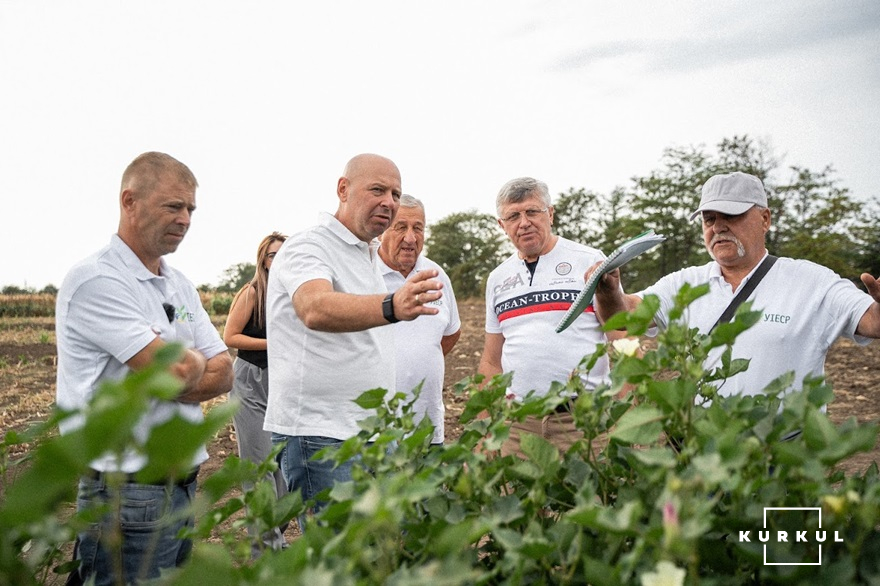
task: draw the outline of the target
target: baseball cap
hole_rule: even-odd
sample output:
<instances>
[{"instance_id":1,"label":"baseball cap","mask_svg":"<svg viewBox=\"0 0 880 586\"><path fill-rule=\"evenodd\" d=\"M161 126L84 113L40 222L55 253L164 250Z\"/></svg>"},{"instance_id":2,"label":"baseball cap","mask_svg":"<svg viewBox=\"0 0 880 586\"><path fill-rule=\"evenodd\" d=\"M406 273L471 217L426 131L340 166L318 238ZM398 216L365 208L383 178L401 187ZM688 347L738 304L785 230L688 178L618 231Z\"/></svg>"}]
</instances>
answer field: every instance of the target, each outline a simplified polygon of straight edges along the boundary
<instances>
[{"instance_id":1,"label":"baseball cap","mask_svg":"<svg viewBox=\"0 0 880 586\"><path fill-rule=\"evenodd\" d=\"M691 214L690 221L703 211L716 211L728 215L738 215L744 213L754 206L768 207L766 193L760 179L753 175L737 171L732 173L715 175L709 178L702 187L702 194L699 208Z\"/></svg>"}]
</instances>

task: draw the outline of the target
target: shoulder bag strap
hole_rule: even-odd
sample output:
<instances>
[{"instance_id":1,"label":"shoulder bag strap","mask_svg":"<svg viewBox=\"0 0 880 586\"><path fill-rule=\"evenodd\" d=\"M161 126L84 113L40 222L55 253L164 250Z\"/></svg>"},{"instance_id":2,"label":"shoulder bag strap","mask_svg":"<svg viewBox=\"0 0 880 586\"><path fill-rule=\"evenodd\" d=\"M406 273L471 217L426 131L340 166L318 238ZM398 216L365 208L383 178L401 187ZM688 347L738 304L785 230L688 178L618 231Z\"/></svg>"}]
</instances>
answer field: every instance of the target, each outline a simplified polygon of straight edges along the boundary
<instances>
[{"instance_id":1,"label":"shoulder bag strap","mask_svg":"<svg viewBox=\"0 0 880 586\"><path fill-rule=\"evenodd\" d=\"M754 290L772 266L776 261L778 257L769 254L756 270L748 281L734 298L713 326L710 331L714 330L719 324L729 322L735 314L736 310L749 296Z\"/></svg>"}]
</instances>

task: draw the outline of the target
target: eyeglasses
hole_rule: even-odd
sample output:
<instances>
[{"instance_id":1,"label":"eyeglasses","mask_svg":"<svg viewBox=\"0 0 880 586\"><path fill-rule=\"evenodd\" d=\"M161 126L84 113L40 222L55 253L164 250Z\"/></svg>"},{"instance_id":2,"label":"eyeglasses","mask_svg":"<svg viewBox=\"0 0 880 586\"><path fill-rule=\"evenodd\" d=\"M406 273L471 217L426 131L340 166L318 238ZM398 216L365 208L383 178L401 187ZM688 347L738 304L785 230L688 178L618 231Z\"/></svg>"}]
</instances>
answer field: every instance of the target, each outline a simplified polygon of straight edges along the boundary
<instances>
[{"instance_id":1,"label":"eyeglasses","mask_svg":"<svg viewBox=\"0 0 880 586\"><path fill-rule=\"evenodd\" d=\"M163 309L164 309L169 322L170 323L174 322L175 314L175 310L174 306L166 302L162 304Z\"/></svg>"},{"instance_id":2,"label":"eyeglasses","mask_svg":"<svg viewBox=\"0 0 880 586\"><path fill-rule=\"evenodd\" d=\"M548 208L544 208L540 209L528 209L523 212L514 212L503 218L500 220L505 223L516 223L520 221L524 215L530 220L536 219L538 217L548 211Z\"/></svg>"}]
</instances>

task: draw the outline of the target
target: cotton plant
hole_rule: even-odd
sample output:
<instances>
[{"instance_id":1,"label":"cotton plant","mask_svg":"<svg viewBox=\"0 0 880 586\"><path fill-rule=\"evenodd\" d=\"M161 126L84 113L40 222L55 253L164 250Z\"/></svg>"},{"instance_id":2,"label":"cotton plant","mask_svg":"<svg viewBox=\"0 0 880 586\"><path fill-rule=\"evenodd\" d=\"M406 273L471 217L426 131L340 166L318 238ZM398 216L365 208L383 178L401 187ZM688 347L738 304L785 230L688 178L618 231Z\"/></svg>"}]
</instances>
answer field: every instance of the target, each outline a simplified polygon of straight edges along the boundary
<instances>
[{"instance_id":1,"label":"cotton plant","mask_svg":"<svg viewBox=\"0 0 880 586\"><path fill-rule=\"evenodd\" d=\"M622 584L878 583L880 575L880 483L876 464L860 475L844 476L837 466L851 455L872 449L877 439L877 425L832 424L822 409L834 396L821 379L798 381L783 375L758 396L720 397L716 386L749 364L731 357L730 344L760 315L744 303L732 322L703 337L676 320L704 290L688 287L680 292L669 327L658 334L656 347L642 350L623 340L600 347L579 366L588 370L603 354L612 354L610 383L591 392L582 388L579 376L552 386L546 396L509 400L510 374L461 380L455 391L468 397L461 419L464 430L458 439L440 448L431 446L431 422L416 419L404 395L375 389L362 394L357 403L374 414L362 421L360 434L322 456L337 461L358 458L352 481L338 484L318 497L327 505L306 522L305 533L283 550L250 559L241 527L255 522L271 528L298 516L311 506L292 494L280 500L266 498L259 479L275 465L270 459L258 466L231 458L201 485L193 557L186 566L163 577L159 582L178 585L229 584ZM72 536L72 525L57 518L57 506L70 496L84 461L56 456L81 453L49 436L35 449L32 467L5 491L0 508L0 582L35 584L59 561L59 545ZM843 541L824 544L822 566L796 568L763 566L761 543L738 541L739 532L763 527L763 507L822 507L822 528L839 532ZM173 394L160 365L149 375L124 382L87 413L87 429L103 429L120 449L126 444L124 426L148 387ZM523 437L523 459L499 454L512 420L549 414L575 394L572 412L582 436L565 453L536 435ZM203 425L190 429L181 423L147 444L156 472L176 464L166 442L176 439L195 446L221 426L230 413L214 410ZM635 341L648 330L658 303L649 295L636 311L613 318L607 327L624 330ZM715 347L724 350L719 366L706 370L703 360ZM237 496L231 494L245 480L255 487ZM783 546L774 553L793 556L800 552ZM791 441L779 441L797 429L803 433ZM91 450L102 442L81 436Z\"/></svg>"}]
</instances>

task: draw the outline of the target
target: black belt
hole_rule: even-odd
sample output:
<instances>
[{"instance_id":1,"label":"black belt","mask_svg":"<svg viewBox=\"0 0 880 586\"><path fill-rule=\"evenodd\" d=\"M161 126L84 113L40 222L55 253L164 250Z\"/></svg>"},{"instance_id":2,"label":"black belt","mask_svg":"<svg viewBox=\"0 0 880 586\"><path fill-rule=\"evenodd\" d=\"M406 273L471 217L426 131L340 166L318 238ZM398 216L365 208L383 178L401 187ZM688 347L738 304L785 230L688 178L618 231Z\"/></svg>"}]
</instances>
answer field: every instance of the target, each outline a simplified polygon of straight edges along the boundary
<instances>
[{"instance_id":1,"label":"black belt","mask_svg":"<svg viewBox=\"0 0 880 586\"><path fill-rule=\"evenodd\" d=\"M186 476L180 479L175 480L169 479L158 480L153 482L142 482L137 480L137 473L125 473L123 477L122 483L127 484L139 484L151 486L165 486L169 484L180 486L185 486L195 481L199 472L199 466L196 466L188 472ZM90 468L84 477L97 481L105 480L108 475L121 474L116 472L101 472Z\"/></svg>"}]
</instances>

